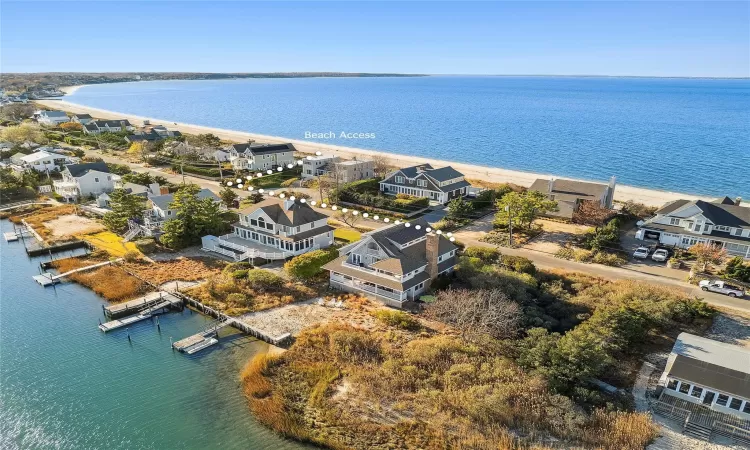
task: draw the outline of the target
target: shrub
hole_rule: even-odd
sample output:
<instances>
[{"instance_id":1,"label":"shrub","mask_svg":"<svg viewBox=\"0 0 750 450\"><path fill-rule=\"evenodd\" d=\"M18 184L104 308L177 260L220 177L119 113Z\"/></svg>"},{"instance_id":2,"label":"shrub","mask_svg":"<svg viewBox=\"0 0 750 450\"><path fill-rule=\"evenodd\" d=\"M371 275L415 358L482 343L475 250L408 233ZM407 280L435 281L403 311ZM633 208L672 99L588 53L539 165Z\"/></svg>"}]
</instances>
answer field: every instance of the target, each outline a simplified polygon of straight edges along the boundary
<instances>
[{"instance_id":1,"label":"shrub","mask_svg":"<svg viewBox=\"0 0 750 450\"><path fill-rule=\"evenodd\" d=\"M593 256L593 262L599 264L616 267L620 266L626 263L626 260L622 258L618 255L614 253L601 252L595 252Z\"/></svg>"},{"instance_id":2,"label":"shrub","mask_svg":"<svg viewBox=\"0 0 750 450\"><path fill-rule=\"evenodd\" d=\"M248 306L248 297L243 293L231 293L226 296L227 303L245 306Z\"/></svg>"},{"instance_id":3,"label":"shrub","mask_svg":"<svg viewBox=\"0 0 750 450\"><path fill-rule=\"evenodd\" d=\"M374 362L382 360L382 350L379 342L375 336L362 330L348 329L344 329L333 332L330 336L330 349L337 361L351 361L358 364L365 363Z\"/></svg>"},{"instance_id":4,"label":"shrub","mask_svg":"<svg viewBox=\"0 0 750 450\"><path fill-rule=\"evenodd\" d=\"M286 272L292 277L299 280L311 280L323 272L322 266L338 257L338 251L334 248L329 248L314 251L302 254L293 258L284 265Z\"/></svg>"},{"instance_id":5,"label":"shrub","mask_svg":"<svg viewBox=\"0 0 750 450\"><path fill-rule=\"evenodd\" d=\"M500 255L500 263L505 267L516 272L529 274L533 276L536 272L536 267L530 259L523 257L519 256L507 255Z\"/></svg>"},{"instance_id":6,"label":"shrub","mask_svg":"<svg viewBox=\"0 0 750 450\"><path fill-rule=\"evenodd\" d=\"M138 251L137 251L132 250L128 251L123 254L123 258L125 261L130 263L135 262L139 260L141 255Z\"/></svg>"},{"instance_id":7,"label":"shrub","mask_svg":"<svg viewBox=\"0 0 750 450\"><path fill-rule=\"evenodd\" d=\"M240 279L247 278L248 274L248 270L245 270L242 269L238 270L234 270L232 273L232 277L235 279Z\"/></svg>"},{"instance_id":8,"label":"shrub","mask_svg":"<svg viewBox=\"0 0 750 450\"><path fill-rule=\"evenodd\" d=\"M469 257L473 257L478 258L483 261L490 264L498 262L499 259L502 255L497 249L489 247L469 247L464 250L463 255Z\"/></svg>"},{"instance_id":9,"label":"shrub","mask_svg":"<svg viewBox=\"0 0 750 450\"><path fill-rule=\"evenodd\" d=\"M616 218L611 220L604 226L591 229L582 236L579 243L583 248L591 250L615 249L620 247L620 225L619 220Z\"/></svg>"},{"instance_id":10,"label":"shrub","mask_svg":"<svg viewBox=\"0 0 750 450\"><path fill-rule=\"evenodd\" d=\"M501 289L480 289L476 290L454 289L448 289L438 293L435 301L427 306L426 313L431 318L454 326L469 338L477 338L486 333L497 339L506 339L514 336L518 330L522 316L521 308Z\"/></svg>"},{"instance_id":11,"label":"shrub","mask_svg":"<svg viewBox=\"0 0 750 450\"><path fill-rule=\"evenodd\" d=\"M593 256L593 252L591 250L581 249L574 249L573 252L573 259L578 262L589 262Z\"/></svg>"},{"instance_id":12,"label":"shrub","mask_svg":"<svg viewBox=\"0 0 750 450\"><path fill-rule=\"evenodd\" d=\"M295 177L293 178L291 178L280 183L280 186L283 187L288 187L295 183L295 182L299 181L299 178Z\"/></svg>"},{"instance_id":13,"label":"shrub","mask_svg":"<svg viewBox=\"0 0 750 450\"><path fill-rule=\"evenodd\" d=\"M622 206L622 212L634 218L639 219L644 219L653 216L658 208L651 206L647 206L642 203L638 203L631 200L625 202Z\"/></svg>"},{"instance_id":14,"label":"shrub","mask_svg":"<svg viewBox=\"0 0 750 450\"><path fill-rule=\"evenodd\" d=\"M253 267L249 262L245 262L244 261L240 262L230 263L225 266L223 270L224 273L231 273L237 270L246 269L250 269Z\"/></svg>"},{"instance_id":15,"label":"shrub","mask_svg":"<svg viewBox=\"0 0 750 450\"><path fill-rule=\"evenodd\" d=\"M140 239L135 241L134 243L140 252L144 254L148 254L152 253L156 251L156 241L152 238L148 238L146 239Z\"/></svg>"},{"instance_id":16,"label":"shrub","mask_svg":"<svg viewBox=\"0 0 750 450\"><path fill-rule=\"evenodd\" d=\"M556 252L554 256L558 258L569 260L572 260L574 257L574 253L575 253L574 249L573 249L569 247L564 247L562 248L561 248Z\"/></svg>"},{"instance_id":17,"label":"shrub","mask_svg":"<svg viewBox=\"0 0 750 450\"><path fill-rule=\"evenodd\" d=\"M270 271L261 269L254 269L247 271L246 275L249 282L254 289L263 292L275 290L281 288L284 282L282 278Z\"/></svg>"},{"instance_id":18,"label":"shrub","mask_svg":"<svg viewBox=\"0 0 750 450\"><path fill-rule=\"evenodd\" d=\"M750 282L750 263L745 264L743 259L741 256L737 256L728 261L725 268L721 273L722 278L723 278L745 282Z\"/></svg>"},{"instance_id":19,"label":"shrub","mask_svg":"<svg viewBox=\"0 0 750 450\"><path fill-rule=\"evenodd\" d=\"M372 315L384 324L406 330L417 330L421 328L420 322L409 314L403 311L382 309L373 312Z\"/></svg>"}]
</instances>

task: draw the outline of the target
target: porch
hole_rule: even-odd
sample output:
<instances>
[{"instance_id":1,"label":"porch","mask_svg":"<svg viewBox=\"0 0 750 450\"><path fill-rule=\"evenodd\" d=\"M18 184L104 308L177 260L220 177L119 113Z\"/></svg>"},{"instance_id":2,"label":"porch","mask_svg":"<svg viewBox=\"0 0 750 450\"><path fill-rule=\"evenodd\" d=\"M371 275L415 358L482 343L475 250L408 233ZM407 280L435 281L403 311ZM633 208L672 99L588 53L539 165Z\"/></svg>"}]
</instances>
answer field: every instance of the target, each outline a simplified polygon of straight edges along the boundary
<instances>
[{"instance_id":1,"label":"porch","mask_svg":"<svg viewBox=\"0 0 750 450\"><path fill-rule=\"evenodd\" d=\"M243 260L259 258L270 260L275 260L284 259L288 257L294 256L294 253L266 245L250 240L241 238L233 234L227 234L216 238L214 249L208 248L207 249L233 257L238 261Z\"/></svg>"},{"instance_id":2,"label":"porch","mask_svg":"<svg viewBox=\"0 0 750 450\"><path fill-rule=\"evenodd\" d=\"M713 435L719 435L733 439L738 442L750 445L750 420L745 420L733 415L720 412L703 405L678 398L663 391L658 400L653 406L654 412L677 421L683 424L683 433L695 437L709 441Z\"/></svg>"},{"instance_id":3,"label":"porch","mask_svg":"<svg viewBox=\"0 0 750 450\"><path fill-rule=\"evenodd\" d=\"M372 282L362 280L335 272L331 272L330 281L332 288L353 292L361 292L371 294L385 301L390 306L401 307L403 302L408 300L404 292L385 287Z\"/></svg>"}]
</instances>

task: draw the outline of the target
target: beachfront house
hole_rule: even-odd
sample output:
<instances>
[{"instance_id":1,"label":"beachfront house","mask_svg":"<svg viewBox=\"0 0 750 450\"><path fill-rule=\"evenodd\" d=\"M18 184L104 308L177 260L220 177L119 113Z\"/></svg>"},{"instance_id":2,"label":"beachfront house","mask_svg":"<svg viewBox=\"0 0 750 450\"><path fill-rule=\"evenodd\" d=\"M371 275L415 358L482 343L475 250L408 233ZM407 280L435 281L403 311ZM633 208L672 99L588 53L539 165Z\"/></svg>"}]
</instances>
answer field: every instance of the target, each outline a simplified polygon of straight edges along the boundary
<instances>
[{"instance_id":1,"label":"beachfront house","mask_svg":"<svg viewBox=\"0 0 750 450\"><path fill-rule=\"evenodd\" d=\"M235 170L246 170L250 171L274 169L277 167L295 163L294 156L296 150L293 144L288 143L286 144L265 144L261 145L245 144L238 144L232 145L229 149L229 160Z\"/></svg>"},{"instance_id":2,"label":"beachfront house","mask_svg":"<svg viewBox=\"0 0 750 450\"><path fill-rule=\"evenodd\" d=\"M135 129L128 120L122 119L116 120L93 120L83 125L83 130L84 134L93 134L91 135L99 134L103 132L107 132L114 133L124 131L129 131Z\"/></svg>"},{"instance_id":3,"label":"beachfront house","mask_svg":"<svg viewBox=\"0 0 750 450\"><path fill-rule=\"evenodd\" d=\"M134 132L126 137L126 141L130 143L137 142L154 142L166 139L172 137L178 137L182 136L181 132L167 129L164 125L152 125L149 123L144 121L144 126L137 129L133 129Z\"/></svg>"},{"instance_id":4,"label":"beachfront house","mask_svg":"<svg viewBox=\"0 0 750 450\"><path fill-rule=\"evenodd\" d=\"M70 158L64 155L51 153L42 150L38 150L31 154L22 156L16 159L22 167L32 169L38 172L56 172L62 169L64 165L73 162Z\"/></svg>"},{"instance_id":5,"label":"beachfront house","mask_svg":"<svg viewBox=\"0 0 750 450\"><path fill-rule=\"evenodd\" d=\"M71 164L66 164L62 172L62 180L57 180L53 182L55 193L61 196L67 201L75 201L81 198L92 196L97 196L104 192L111 192L114 188L114 175L110 173L109 169L104 162L93 162L95 163Z\"/></svg>"},{"instance_id":6,"label":"beachfront house","mask_svg":"<svg viewBox=\"0 0 750 450\"><path fill-rule=\"evenodd\" d=\"M37 117L38 123L49 126L56 126L62 123L69 122L69 118L64 111L40 111Z\"/></svg>"},{"instance_id":7,"label":"beachfront house","mask_svg":"<svg viewBox=\"0 0 750 450\"><path fill-rule=\"evenodd\" d=\"M165 195L169 193L167 187L162 187L157 183L152 183L147 186L128 182L123 182L121 178L117 176L113 176L115 190L120 189L124 190L128 194L146 198L149 198L155 196ZM107 208L110 207L110 198L109 193L104 192L97 197L97 205L103 208Z\"/></svg>"},{"instance_id":8,"label":"beachfront house","mask_svg":"<svg viewBox=\"0 0 750 450\"><path fill-rule=\"evenodd\" d=\"M206 235L203 239L203 249L226 255L236 260L254 260L258 258L266 260L275 260L284 259L317 249L329 247L333 242L333 230L327 223L328 217L312 208L303 200L270 198L239 211L239 222L234 224L232 233L218 237Z\"/></svg>"},{"instance_id":9,"label":"beachfront house","mask_svg":"<svg viewBox=\"0 0 750 450\"><path fill-rule=\"evenodd\" d=\"M173 194L168 194L155 195L148 198L147 206L148 210L144 216L144 224L151 229L160 229L164 222L168 220L175 219L177 215L177 211L169 207L174 199ZM220 202L222 210L226 208L220 198L209 189L206 188L199 190L195 197L200 200L208 198L219 204Z\"/></svg>"},{"instance_id":10,"label":"beachfront house","mask_svg":"<svg viewBox=\"0 0 750 450\"><path fill-rule=\"evenodd\" d=\"M359 293L376 299L396 308L402 308L406 302L416 300L431 284L439 276L445 276L452 273L457 263L456 253L457 247L444 236L428 230L429 224L421 220L409 223L396 224L363 234L360 240L339 249L340 256L323 267L330 272L330 286L335 289Z\"/></svg>"},{"instance_id":11,"label":"beachfront house","mask_svg":"<svg viewBox=\"0 0 750 450\"><path fill-rule=\"evenodd\" d=\"M89 123L93 120L92 116L88 114L75 114L71 116L71 121L85 125Z\"/></svg>"},{"instance_id":12,"label":"beachfront house","mask_svg":"<svg viewBox=\"0 0 750 450\"><path fill-rule=\"evenodd\" d=\"M212 159L219 162L225 162L229 161L230 155L231 154L227 151L219 149L214 151L210 154L210 159Z\"/></svg>"},{"instance_id":13,"label":"beachfront house","mask_svg":"<svg viewBox=\"0 0 750 450\"><path fill-rule=\"evenodd\" d=\"M684 425L684 433L707 440L714 435L724 435L750 445L750 349L709 339L686 333L681 333L676 340L658 384L660 392L658 401L654 406L655 412L677 420Z\"/></svg>"},{"instance_id":14,"label":"beachfront house","mask_svg":"<svg viewBox=\"0 0 750 450\"><path fill-rule=\"evenodd\" d=\"M668 203L655 212L654 216L638 224L639 228L636 239L657 241L662 244L686 249L698 243L707 243L720 246L725 249L729 255L750 259L750 207L742 206L740 197L732 200L729 196L710 202L699 200L678 200Z\"/></svg>"},{"instance_id":15,"label":"beachfront house","mask_svg":"<svg viewBox=\"0 0 750 450\"><path fill-rule=\"evenodd\" d=\"M423 164L415 166L399 169L385 176L380 183L380 189L383 193L391 195L405 194L417 197L428 197L431 203L446 204L453 199L466 196L471 186L465 179L463 174L449 166L436 169L429 164Z\"/></svg>"},{"instance_id":16,"label":"beachfront house","mask_svg":"<svg viewBox=\"0 0 750 450\"><path fill-rule=\"evenodd\" d=\"M322 155L318 156L312 156L303 160L302 180L308 180L322 176L334 179L339 183L348 183L374 177L374 162L370 160L353 160L343 161L341 158L330 155Z\"/></svg>"},{"instance_id":17,"label":"beachfront house","mask_svg":"<svg viewBox=\"0 0 750 450\"><path fill-rule=\"evenodd\" d=\"M546 216L571 220L584 201L594 202L602 208L613 209L613 202L616 185L616 179L613 175L608 184L562 179L536 179L528 190L543 192L549 199L557 202L558 206L557 210L546 212Z\"/></svg>"}]
</instances>

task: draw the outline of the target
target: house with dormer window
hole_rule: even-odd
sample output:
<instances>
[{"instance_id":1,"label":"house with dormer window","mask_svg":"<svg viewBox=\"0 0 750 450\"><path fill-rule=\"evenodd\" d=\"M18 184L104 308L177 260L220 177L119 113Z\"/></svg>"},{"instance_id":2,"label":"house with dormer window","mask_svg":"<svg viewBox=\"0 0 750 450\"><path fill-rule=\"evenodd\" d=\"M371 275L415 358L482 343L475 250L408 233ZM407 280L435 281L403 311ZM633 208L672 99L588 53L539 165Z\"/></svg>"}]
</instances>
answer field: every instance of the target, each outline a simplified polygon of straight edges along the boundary
<instances>
[{"instance_id":1,"label":"house with dormer window","mask_svg":"<svg viewBox=\"0 0 750 450\"><path fill-rule=\"evenodd\" d=\"M229 159L234 169L251 171L260 170L267 170L285 166L289 164L295 164L294 155L296 149L292 143L285 144L267 144L261 145L239 144L232 145L229 149Z\"/></svg>"},{"instance_id":2,"label":"house with dormer window","mask_svg":"<svg viewBox=\"0 0 750 450\"><path fill-rule=\"evenodd\" d=\"M417 197L428 197L432 203L445 204L454 199L468 195L471 185L465 179L463 174L449 166L435 169L429 163L397 170L387 175L380 183L380 191L389 195L405 194Z\"/></svg>"},{"instance_id":3,"label":"house with dormer window","mask_svg":"<svg viewBox=\"0 0 750 450\"><path fill-rule=\"evenodd\" d=\"M457 263L456 253L457 247L444 236L431 231L426 232L429 226L425 221L419 220L406 224L396 224L363 234L360 240L339 249L340 256L323 267L330 272L330 286L335 289L358 293L372 297L390 306L401 308L406 302L416 300L431 284L438 276L451 274Z\"/></svg>"},{"instance_id":4,"label":"house with dormer window","mask_svg":"<svg viewBox=\"0 0 750 450\"><path fill-rule=\"evenodd\" d=\"M67 201L75 201L81 197L94 196L114 190L114 186L116 175L111 174L107 165L103 162L92 162L94 163L72 164L66 164L62 172L62 179L53 181L54 191Z\"/></svg>"},{"instance_id":5,"label":"house with dormer window","mask_svg":"<svg viewBox=\"0 0 750 450\"><path fill-rule=\"evenodd\" d=\"M686 249L698 243L707 243L724 247L729 255L750 259L750 208L741 205L741 198L733 200L728 197L711 202L700 200L678 200L668 203L655 212L654 216L640 223L636 238L644 240L655 240L662 244Z\"/></svg>"},{"instance_id":6,"label":"house with dormer window","mask_svg":"<svg viewBox=\"0 0 750 450\"><path fill-rule=\"evenodd\" d=\"M295 200L275 198L270 198L239 211L239 221L233 225L233 232L219 237L207 236L203 238L203 249L223 254L239 261L260 258L267 260L278 260L302 254L314 250L328 247L333 244L333 228L327 224L328 217L312 208L303 200Z\"/></svg>"}]
</instances>

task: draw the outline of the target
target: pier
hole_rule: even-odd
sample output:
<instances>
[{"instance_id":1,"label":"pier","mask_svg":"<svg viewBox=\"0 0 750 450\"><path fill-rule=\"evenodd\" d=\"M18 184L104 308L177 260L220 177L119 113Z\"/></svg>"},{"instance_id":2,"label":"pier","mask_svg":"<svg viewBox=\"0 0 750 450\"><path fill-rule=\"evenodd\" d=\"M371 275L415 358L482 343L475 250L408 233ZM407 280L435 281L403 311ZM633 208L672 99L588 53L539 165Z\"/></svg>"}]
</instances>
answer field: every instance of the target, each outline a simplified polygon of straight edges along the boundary
<instances>
[{"instance_id":1,"label":"pier","mask_svg":"<svg viewBox=\"0 0 750 450\"><path fill-rule=\"evenodd\" d=\"M194 354L219 342L218 339L218 333L220 329L230 325L230 321L226 320L224 321L218 321L210 325L200 332L175 342L171 345L173 349L189 354Z\"/></svg>"},{"instance_id":2,"label":"pier","mask_svg":"<svg viewBox=\"0 0 750 450\"><path fill-rule=\"evenodd\" d=\"M103 308L105 316L111 319L116 319L140 313L145 312L165 302L169 302L171 307L182 307L183 301L182 299L172 294L159 291L161 292L153 292L142 297L126 302L111 305Z\"/></svg>"},{"instance_id":3,"label":"pier","mask_svg":"<svg viewBox=\"0 0 750 450\"><path fill-rule=\"evenodd\" d=\"M133 324L152 317L159 311L169 309L177 305L181 305L182 301L168 294L162 298L165 300L136 314L122 319L116 319L99 325L99 329L106 333L107 332Z\"/></svg>"},{"instance_id":4,"label":"pier","mask_svg":"<svg viewBox=\"0 0 750 450\"><path fill-rule=\"evenodd\" d=\"M56 283L62 278L71 274L84 271L89 270L111 264L122 260L121 258L116 260L111 261L107 261L76 269L71 270L62 274L54 275L48 272L40 275L36 275L31 277L36 281L43 286L51 285Z\"/></svg>"}]
</instances>

